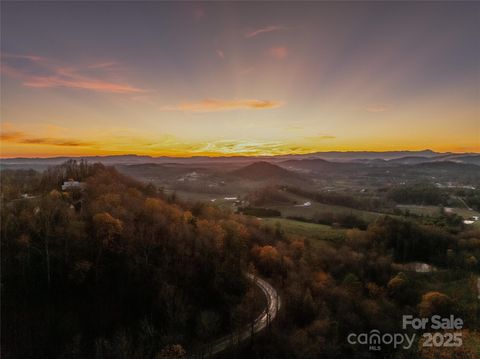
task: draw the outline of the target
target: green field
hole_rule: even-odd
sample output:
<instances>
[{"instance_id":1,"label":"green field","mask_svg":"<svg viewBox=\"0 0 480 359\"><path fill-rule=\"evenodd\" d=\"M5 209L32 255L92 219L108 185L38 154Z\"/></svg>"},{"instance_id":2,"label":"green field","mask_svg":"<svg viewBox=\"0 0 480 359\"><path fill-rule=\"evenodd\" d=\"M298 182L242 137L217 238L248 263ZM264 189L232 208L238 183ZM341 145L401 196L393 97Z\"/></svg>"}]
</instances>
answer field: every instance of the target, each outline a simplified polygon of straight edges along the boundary
<instances>
[{"instance_id":1,"label":"green field","mask_svg":"<svg viewBox=\"0 0 480 359\"><path fill-rule=\"evenodd\" d=\"M169 195L174 194L182 201L193 203L198 202L203 202L210 203L222 208L228 208L233 209L234 200L225 200L224 197L238 197L235 195L230 195L214 193L190 192L178 190L177 191L169 190L165 190L165 193Z\"/></svg>"},{"instance_id":2,"label":"green field","mask_svg":"<svg viewBox=\"0 0 480 359\"><path fill-rule=\"evenodd\" d=\"M283 205L267 206L269 208L275 209L280 211L284 217L296 217L294 216L302 217L310 219L317 213L321 212L344 213L350 213L359 217L367 222L374 221L377 217L385 215L381 213L372 212L361 210L340 206L321 203L315 202L310 200L304 200L304 202L311 202L310 206L287 205Z\"/></svg>"},{"instance_id":3,"label":"green field","mask_svg":"<svg viewBox=\"0 0 480 359\"><path fill-rule=\"evenodd\" d=\"M372 212L343 206L321 203L305 197L287 192L283 194L292 201L292 204L267 204L262 207L274 209L279 211L282 213L282 217L302 217L308 219L312 219L315 214L322 212L329 212L337 214L341 213L344 214L352 214L368 222L374 221L377 217L385 215L382 213ZM309 206L303 206L303 204L307 202L311 202Z\"/></svg>"},{"instance_id":4,"label":"green field","mask_svg":"<svg viewBox=\"0 0 480 359\"><path fill-rule=\"evenodd\" d=\"M431 216L437 216L440 214L440 210L438 206L424 205L397 205L397 207L403 210L409 210L413 214ZM454 213L466 219L467 219L473 216L480 216L480 213L474 210L469 210L465 208L451 207L445 207L445 213ZM471 225L479 229L480 225L480 221L477 221Z\"/></svg>"},{"instance_id":5,"label":"green field","mask_svg":"<svg viewBox=\"0 0 480 359\"><path fill-rule=\"evenodd\" d=\"M279 224L284 231L289 234L299 235L307 238L311 238L321 240L335 241L334 242L343 240L345 237L346 229L336 229L331 227L331 226L313 223L303 222L289 219L281 218L265 218L261 220L263 223L275 226Z\"/></svg>"},{"instance_id":6,"label":"green field","mask_svg":"<svg viewBox=\"0 0 480 359\"><path fill-rule=\"evenodd\" d=\"M371 222L384 214L360 210L347 207L320 203L289 193L284 194L293 202L290 204L267 204L261 207L273 209L280 211L283 217L302 217L308 219L312 219L316 213L322 212L343 213L350 213L355 215L367 222ZM165 193L170 194L174 192L179 199L188 202L206 202L211 203L222 208L228 208L233 209L233 205L234 201L223 199L226 197L235 197L242 198L242 193L223 194L215 193L210 193L194 192L179 190L174 191L165 189ZM311 235L312 231L304 231L307 226L323 226L319 224L314 224L297 221L290 222L304 224L304 226L299 226L296 230L303 231L302 235L306 234ZM299 206L307 201L311 202L311 206ZM331 228L329 225L323 227ZM284 221L290 221L286 219Z\"/></svg>"}]
</instances>

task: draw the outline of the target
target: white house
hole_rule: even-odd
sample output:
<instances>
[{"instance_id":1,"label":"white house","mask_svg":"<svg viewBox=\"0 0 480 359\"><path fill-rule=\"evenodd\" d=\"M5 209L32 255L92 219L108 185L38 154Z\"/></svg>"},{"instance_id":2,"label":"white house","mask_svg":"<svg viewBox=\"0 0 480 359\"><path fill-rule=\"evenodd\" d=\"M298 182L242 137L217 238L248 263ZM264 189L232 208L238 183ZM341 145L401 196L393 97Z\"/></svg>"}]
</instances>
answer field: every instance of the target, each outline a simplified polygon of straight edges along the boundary
<instances>
[{"instance_id":1,"label":"white house","mask_svg":"<svg viewBox=\"0 0 480 359\"><path fill-rule=\"evenodd\" d=\"M68 190L78 189L82 189L84 184L80 182L76 181L72 180L74 179L69 179L69 180L64 182L62 186L62 189L63 191Z\"/></svg>"}]
</instances>

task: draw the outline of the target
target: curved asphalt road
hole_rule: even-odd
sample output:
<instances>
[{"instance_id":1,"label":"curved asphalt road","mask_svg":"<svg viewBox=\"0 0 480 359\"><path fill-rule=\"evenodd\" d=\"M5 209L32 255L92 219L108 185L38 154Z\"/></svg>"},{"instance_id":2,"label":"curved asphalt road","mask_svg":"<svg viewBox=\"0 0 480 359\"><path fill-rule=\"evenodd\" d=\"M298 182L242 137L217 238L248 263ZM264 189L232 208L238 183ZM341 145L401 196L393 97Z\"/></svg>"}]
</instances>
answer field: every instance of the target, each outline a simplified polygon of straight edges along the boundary
<instances>
[{"instance_id":1,"label":"curved asphalt road","mask_svg":"<svg viewBox=\"0 0 480 359\"><path fill-rule=\"evenodd\" d=\"M267 300L267 306L255 320L253 326L253 334L251 325L249 325L244 329L239 332L220 338L204 347L204 351L193 356L194 357L207 358L215 355L234 345L246 340L247 339L266 328L276 317L281 305L281 301L277 291L266 281L251 274L247 273L246 275L263 293Z\"/></svg>"}]
</instances>

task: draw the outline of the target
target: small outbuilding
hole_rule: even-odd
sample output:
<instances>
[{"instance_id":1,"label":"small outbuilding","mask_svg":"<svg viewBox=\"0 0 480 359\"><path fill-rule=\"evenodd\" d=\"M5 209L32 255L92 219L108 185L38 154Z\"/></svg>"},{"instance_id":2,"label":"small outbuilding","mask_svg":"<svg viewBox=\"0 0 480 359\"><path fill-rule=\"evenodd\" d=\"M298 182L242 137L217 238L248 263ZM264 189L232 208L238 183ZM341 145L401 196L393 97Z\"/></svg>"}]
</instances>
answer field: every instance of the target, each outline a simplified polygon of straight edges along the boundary
<instances>
[{"instance_id":1,"label":"small outbuilding","mask_svg":"<svg viewBox=\"0 0 480 359\"><path fill-rule=\"evenodd\" d=\"M76 181L72 179L68 179L70 180L64 182L62 186L61 186L63 191L79 189L81 189L84 187L84 183Z\"/></svg>"}]
</instances>

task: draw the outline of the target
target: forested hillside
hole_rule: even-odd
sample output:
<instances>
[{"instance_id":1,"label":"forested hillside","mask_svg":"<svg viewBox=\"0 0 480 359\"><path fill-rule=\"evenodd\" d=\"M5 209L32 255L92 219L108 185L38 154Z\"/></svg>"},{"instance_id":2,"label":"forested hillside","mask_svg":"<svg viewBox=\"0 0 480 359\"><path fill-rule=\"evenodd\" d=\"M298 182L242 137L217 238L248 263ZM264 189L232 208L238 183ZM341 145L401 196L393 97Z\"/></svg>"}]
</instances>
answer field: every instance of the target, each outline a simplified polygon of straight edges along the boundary
<instances>
[{"instance_id":1,"label":"forested hillside","mask_svg":"<svg viewBox=\"0 0 480 359\"><path fill-rule=\"evenodd\" d=\"M89 358L101 353L114 356L127 346L140 357L148 357L168 344L200 342L228 329L235 324L234 314L247 289L244 277L248 233L241 224L212 208L199 206L187 209L156 192L153 188L139 184L102 165L89 166L77 165L75 177L86 181L85 191L60 192L60 181L73 176L71 163L45 172L37 183L39 197L2 203L2 282L3 300L2 340L6 349L4 357L39 357L52 358L74 352Z\"/></svg>"},{"instance_id":2,"label":"forested hillside","mask_svg":"<svg viewBox=\"0 0 480 359\"><path fill-rule=\"evenodd\" d=\"M479 270L480 236L477 230L454 232L431 225L420 225L405 219L383 216L369 224L366 230L348 229L343 240L317 240L302 235L288 234L280 225L270 226L253 217L241 215L204 203L182 203L149 185L141 184L103 165L70 162L42 173L18 171L2 172L2 355L7 358L183 358L204 344L249 323L263 308L262 298L244 276L245 272L257 273L275 286L282 298L282 309L278 318L268 330L251 340L220 355L229 358L338 358L361 354L365 357L376 357L367 347L349 345L345 339L350 332L366 332L374 328L388 333L399 329L402 314L449 313L460 316L465 320L466 336L475 336L470 331L477 328L477 307L471 273ZM418 273L402 272L398 264L411 261L426 261L450 270L427 285ZM81 188L62 191L61 184L71 177L84 183ZM476 357L469 346L453 349L467 357ZM418 342L407 357L429 357L418 348ZM381 354L403 357L391 347L385 347ZM442 286L445 281L455 283L455 287Z\"/></svg>"}]
</instances>

